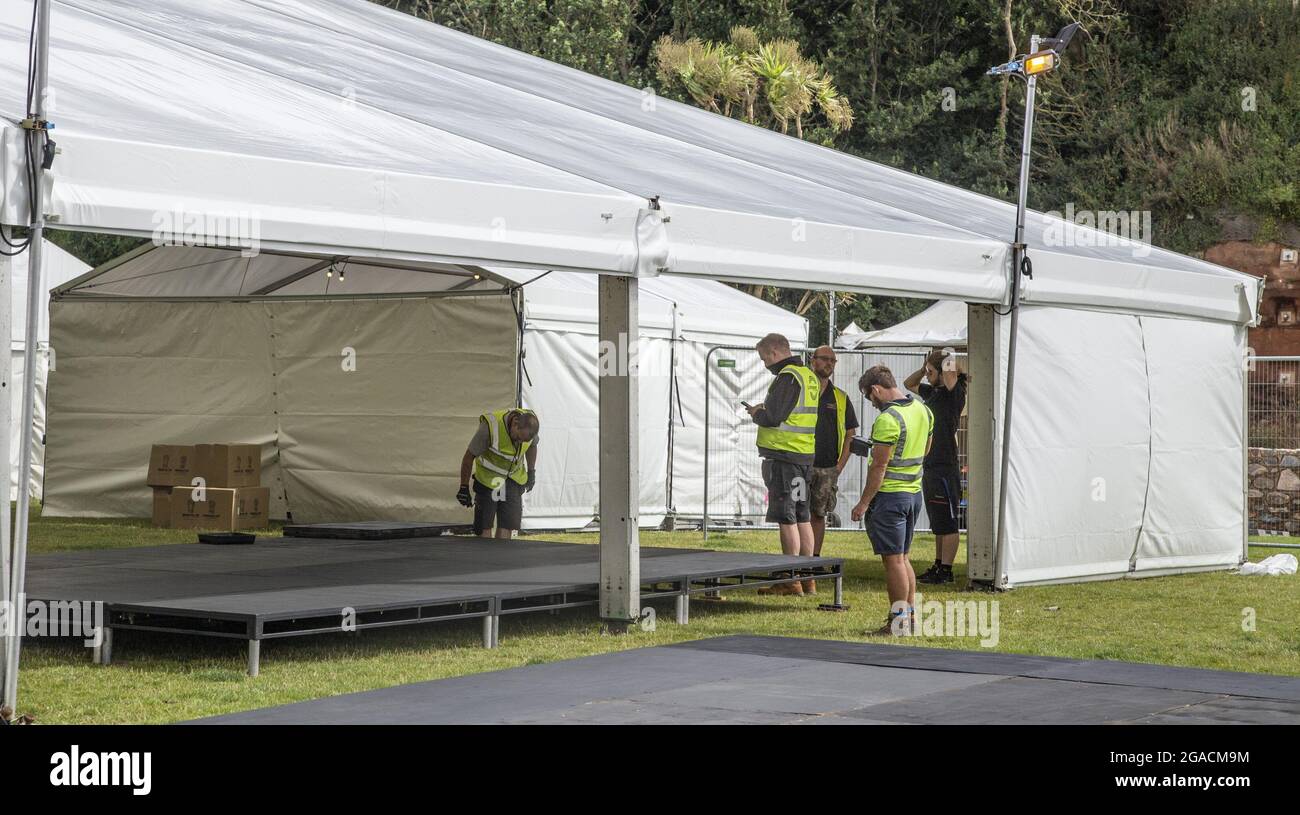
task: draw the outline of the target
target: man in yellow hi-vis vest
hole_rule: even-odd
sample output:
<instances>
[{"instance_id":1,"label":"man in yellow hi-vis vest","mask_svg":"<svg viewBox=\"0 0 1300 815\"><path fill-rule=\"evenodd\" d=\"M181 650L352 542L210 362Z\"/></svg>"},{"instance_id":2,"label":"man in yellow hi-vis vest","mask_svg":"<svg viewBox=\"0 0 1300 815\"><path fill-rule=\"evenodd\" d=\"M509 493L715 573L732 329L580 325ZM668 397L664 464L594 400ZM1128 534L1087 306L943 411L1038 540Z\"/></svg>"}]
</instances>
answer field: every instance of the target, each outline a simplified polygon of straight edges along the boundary
<instances>
[{"instance_id":1,"label":"man in yellow hi-vis vest","mask_svg":"<svg viewBox=\"0 0 1300 815\"><path fill-rule=\"evenodd\" d=\"M767 521L778 524L782 550L784 554L812 556L814 545L809 503L812 465L815 457L815 433L821 386L816 374L793 355L787 338L779 334L769 334L757 343L756 351L774 378L763 403L747 408L754 422L758 425L757 444L762 460L762 474L768 490ZM759 593L803 595L804 590L800 582L772 587Z\"/></svg>"},{"instance_id":2,"label":"man in yellow hi-vis vest","mask_svg":"<svg viewBox=\"0 0 1300 815\"><path fill-rule=\"evenodd\" d=\"M539 420L533 411L521 408L485 412L480 417L479 426L463 457L460 472L460 488L456 498L463 506L475 508L474 533L479 536L496 526L495 538L508 539L522 526L522 495L534 487L536 475L537 439ZM473 482L473 498L470 491L471 474Z\"/></svg>"},{"instance_id":3,"label":"man in yellow hi-vis vest","mask_svg":"<svg viewBox=\"0 0 1300 815\"><path fill-rule=\"evenodd\" d=\"M867 516L867 531L875 552L883 558L891 610L885 625L873 633L887 635L909 635L913 629L916 577L908 557L916 522L922 507L921 486L923 460L932 443L934 419L930 409L920 400L904 393L887 367L878 365L866 370L859 382L860 390L880 412L872 426L870 441L871 461L861 499L851 512L854 522Z\"/></svg>"}]
</instances>

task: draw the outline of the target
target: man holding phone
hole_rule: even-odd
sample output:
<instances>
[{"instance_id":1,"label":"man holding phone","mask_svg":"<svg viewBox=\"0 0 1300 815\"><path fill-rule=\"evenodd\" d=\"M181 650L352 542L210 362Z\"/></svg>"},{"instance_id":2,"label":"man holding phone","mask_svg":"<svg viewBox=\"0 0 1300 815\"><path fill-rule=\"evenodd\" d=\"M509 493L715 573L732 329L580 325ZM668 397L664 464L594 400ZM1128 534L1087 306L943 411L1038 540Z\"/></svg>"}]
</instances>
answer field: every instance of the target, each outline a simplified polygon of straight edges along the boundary
<instances>
[{"instance_id":1,"label":"man holding phone","mask_svg":"<svg viewBox=\"0 0 1300 815\"><path fill-rule=\"evenodd\" d=\"M774 377L763 403L746 408L758 428L757 444L762 462L762 474L768 490L767 521L778 524L782 550L784 554L812 556L815 546L809 503L812 477L811 470L815 457L815 436L821 389L817 375L792 354L788 339L782 335L773 333L762 338L755 346L759 356ZM804 588L801 582L760 590L761 593L804 595Z\"/></svg>"}]
</instances>

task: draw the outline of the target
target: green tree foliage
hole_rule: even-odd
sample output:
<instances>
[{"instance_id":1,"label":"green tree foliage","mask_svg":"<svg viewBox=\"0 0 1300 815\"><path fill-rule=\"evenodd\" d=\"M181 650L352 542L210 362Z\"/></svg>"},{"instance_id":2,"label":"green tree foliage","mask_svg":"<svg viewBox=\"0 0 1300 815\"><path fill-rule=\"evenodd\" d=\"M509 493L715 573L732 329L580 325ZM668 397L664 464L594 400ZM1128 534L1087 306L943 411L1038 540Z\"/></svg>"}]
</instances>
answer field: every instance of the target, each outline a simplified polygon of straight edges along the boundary
<instances>
[{"instance_id":1,"label":"green tree foliage","mask_svg":"<svg viewBox=\"0 0 1300 815\"><path fill-rule=\"evenodd\" d=\"M783 133L789 133L792 121L796 138L804 138L804 119L817 112L833 133L842 133L852 126L853 114L847 100L837 92L832 77L819 64L801 55L799 43L789 39L779 39L763 42L753 28L737 26L730 31L728 42L714 42L691 38L680 40L665 34L656 44L653 51L659 80L667 87L682 89L695 104L726 116L736 115L745 121L779 129Z\"/></svg>"}]
</instances>

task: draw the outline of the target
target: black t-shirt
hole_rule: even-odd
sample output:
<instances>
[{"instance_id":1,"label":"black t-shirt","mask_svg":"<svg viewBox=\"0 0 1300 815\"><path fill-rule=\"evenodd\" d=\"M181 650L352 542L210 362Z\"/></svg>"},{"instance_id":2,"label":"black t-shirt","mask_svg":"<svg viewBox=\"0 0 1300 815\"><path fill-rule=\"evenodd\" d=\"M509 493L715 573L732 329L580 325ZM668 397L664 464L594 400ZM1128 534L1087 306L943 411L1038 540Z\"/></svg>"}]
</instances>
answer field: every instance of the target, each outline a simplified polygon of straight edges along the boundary
<instances>
[{"instance_id":1,"label":"black t-shirt","mask_svg":"<svg viewBox=\"0 0 1300 815\"><path fill-rule=\"evenodd\" d=\"M839 443L837 410L833 387L826 387L821 390L816 428L816 449L813 467L834 467L838 462L842 450ZM845 430L858 428L859 424L854 409L852 400L845 398Z\"/></svg>"},{"instance_id":2,"label":"black t-shirt","mask_svg":"<svg viewBox=\"0 0 1300 815\"><path fill-rule=\"evenodd\" d=\"M961 414L965 406L967 390L967 375L961 372L952 390L922 382L917 389L917 393L931 410L935 420L932 447L924 462L926 467L945 465L957 466L959 462L956 436Z\"/></svg>"}]
</instances>

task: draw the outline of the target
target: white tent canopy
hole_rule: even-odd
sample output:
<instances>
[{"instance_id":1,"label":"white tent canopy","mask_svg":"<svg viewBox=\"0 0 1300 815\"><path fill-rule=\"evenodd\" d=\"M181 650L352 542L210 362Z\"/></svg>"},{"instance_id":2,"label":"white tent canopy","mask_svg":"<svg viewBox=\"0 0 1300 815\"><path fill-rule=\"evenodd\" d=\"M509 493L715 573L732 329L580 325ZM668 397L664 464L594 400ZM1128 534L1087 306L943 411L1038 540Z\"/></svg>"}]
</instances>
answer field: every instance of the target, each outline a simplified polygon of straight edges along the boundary
<instances>
[{"instance_id":1,"label":"white tent canopy","mask_svg":"<svg viewBox=\"0 0 1300 815\"><path fill-rule=\"evenodd\" d=\"M933 304L918 314L887 328L864 332L857 330L851 332L846 329L837 339L837 346L847 349L873 347L941 347L948 346L964 348L967 344L967 305L961 301L943 300Z\"/></svg>"}]
</instances>

